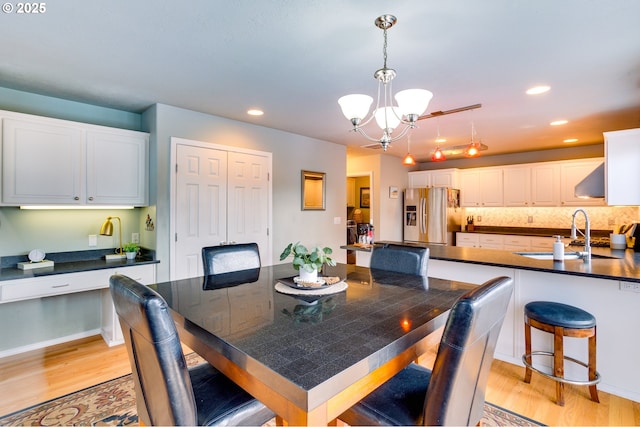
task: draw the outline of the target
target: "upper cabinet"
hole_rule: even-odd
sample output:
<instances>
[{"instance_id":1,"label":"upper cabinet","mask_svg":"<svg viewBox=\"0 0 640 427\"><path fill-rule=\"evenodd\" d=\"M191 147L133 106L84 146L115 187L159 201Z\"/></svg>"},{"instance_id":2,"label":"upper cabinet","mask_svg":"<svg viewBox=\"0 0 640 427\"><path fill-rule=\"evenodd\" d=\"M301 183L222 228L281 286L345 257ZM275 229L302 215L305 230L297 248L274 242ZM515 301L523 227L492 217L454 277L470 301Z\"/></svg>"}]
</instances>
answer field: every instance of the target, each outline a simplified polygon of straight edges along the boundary
<instances>
[{"instance_id":1,"label":"upper cabinet","mask_svg":"<svg viewBox=\"0 0 640 427\"><path fill-rule=\"evenodd\" d=\"M640 129L631 129L604 133L605 143L605 198L608 205L636 206L640 205L640 167L638 167L638 159L640 159Z\"/></svg>"},{"instance_id":2,"label":"upper cabinet","mask_svg":"<svg viewBox=\"0 0 640 427\"><path fill-rule=\"evenodd\" d=\"M347 186L347 207L355 207L356 203L355 188L355 178L349 177L348 176L346 180Z\"/></svg>"},{"instance_id":3,"label":"upper cabinet","mask_svg":"<svg viewBox=\"0 0 640 427\"><path fill-rule=\"evenodd\" d=\"M459 188L458 169L438 169L440 170L419 171L409 172L409 188L441 187Z\"/></svg>"},{"instance_id":4,"label":"upper cabinet","mask_svg":"<svg viewBox=\"0 0 640 427\"><path fill-rule=\"evenodd\" d=\"M503 206L503 172L502 168L476 168L460 171L461 207L488 207Z\"/></svg>"},{"instance_id":5,"label":"upper cabinet","mask_svg":"<svg viewBox=\"0 0 640 427\"><path fill-rule=\"evenodd\" d=\"M542 163L538 164L531 164L508 166L503 169L504 189L504 206L517 207L533 207L556 206L559 204L560 195L559 182L559 166L554 163Z\"/></svg>"},{"instance_id":6,"label":"upper cabinet","mask_svg":"<svg viewBox=\"0 0 640 427\"><path fill-rule=\"evenodd\" d=\"M21 114L0 112L2 119L2 204L7 205L121 205L143 206L148 204L148 134L144 133L84 124Z\"/></svg>"}]
</instances>

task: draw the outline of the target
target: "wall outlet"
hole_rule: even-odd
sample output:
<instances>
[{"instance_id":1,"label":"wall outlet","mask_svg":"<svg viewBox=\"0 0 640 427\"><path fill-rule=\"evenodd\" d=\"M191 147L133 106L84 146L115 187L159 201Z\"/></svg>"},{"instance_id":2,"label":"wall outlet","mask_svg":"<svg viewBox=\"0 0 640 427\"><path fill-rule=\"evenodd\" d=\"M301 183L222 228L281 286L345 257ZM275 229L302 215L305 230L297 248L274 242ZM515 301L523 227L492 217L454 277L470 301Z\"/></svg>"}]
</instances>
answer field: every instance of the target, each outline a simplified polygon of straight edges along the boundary
<instances>
[{"instance_id":1,"label":"wall outlet","mask_svg":"<svg viewBox=\"0 0 640 427\"><path fill-rule=\"evenodd\" d=\"M88 243L89 247L93 247L97 246L97 235L89 235L88 238Z\"/></svg>"},{"instance_id":2,"label":"wall outlet","mask_svg":"<svg viewBox=\"0 0 640 427\"><path fill-rule=\"evenodd\" d=\"M529 223L533 223L534 221L533 216L529 215L527 219L528 224Z\"/></svg>"},{"instance_id":3,"label":"wall outlet","mask_svg":"<svg viewBox=\"0 0 640 427\"><path fill-rule=\"evenodd\" d=\"M139 243L139 233L132 233L131 238L131 242L134 243Z\"/></svg>"},{"instance_id":4,"label":"wall outlet","mask_svg":"<svg viewBox=\"0 0 640 427\"><path fill-rule=\"evenodd\" d=\"M482 217L483 216L479 215L477 217L477 222L481 222L482 221Z\"/></svg>"},{"instance_id":5,"label":"wall outlet","mask_svg":"<svg viewBox=\"0 0 640 427\"><path fill-rule=\"evenodd\" d=\"M341 224L341 217L334 217L333 221L334 225L338 225Z\"/></svg>"}]
</instances>

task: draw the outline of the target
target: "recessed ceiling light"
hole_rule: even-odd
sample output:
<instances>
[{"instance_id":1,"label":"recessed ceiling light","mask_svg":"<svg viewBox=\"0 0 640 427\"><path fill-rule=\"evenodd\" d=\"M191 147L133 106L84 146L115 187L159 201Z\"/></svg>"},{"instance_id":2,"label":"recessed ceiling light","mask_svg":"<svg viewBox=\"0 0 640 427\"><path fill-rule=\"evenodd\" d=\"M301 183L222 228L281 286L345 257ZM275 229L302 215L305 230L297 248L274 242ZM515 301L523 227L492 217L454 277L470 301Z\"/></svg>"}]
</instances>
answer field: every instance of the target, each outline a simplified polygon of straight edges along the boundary
<instances>
[{"instance_id":1,"label":"recessed ceiling light","mask_svg":"<svg viewBox=\"0 0 640 427\"><path fill-rule=\"evenodd\" d=\"M578 139L576 138L569 138L571 139L566 139L562 142L567 143L573 143L578 141Z\"/></svg>"},{"instance_id":2,"label":"recessed ceiling light","mask_svg":"<svg viewBox=\"0 0 640 427\"><path fill-rule=\"evenodd\" d=\"M542 85L540 86L536 86L531 88L526 91L526 94L531 95L536 95L544 93L549 91L550 90L550 86Z\"/></svg>"},{"instance_id":3,"label":"recessed ceiling light","mask_svg":"<svg viewBox=\"0 0 640 427\"><path fill-rule=\"evenodd\" d=\"M568 120L566 120L562 119L564 120L559 120L551 122L550 125L552 126L556 126L563 125L568 123Z\"/></svg>"},{"instance_id":4,"label":"recessed ceiling light","mask_svg":"<svg viewBox=\"0 0 640 427\"><path fill-rule=\"evenodd\" d=\"M447 141L446 138L438 138L434 140L436 141L435 142L440 144L443 143Z\"/></svg>"},{"instance_id":5,"label":"recessed ceiling light","mask_svg":"<svg viewBox=\"0 0 640 427\"><path fill-rule=\"evenodd\" d=\"M247 111L247 115L248 114L252 116L261 116L265 113L261 110L257 109L251 109Z\"/></svg>"}]
</instances>

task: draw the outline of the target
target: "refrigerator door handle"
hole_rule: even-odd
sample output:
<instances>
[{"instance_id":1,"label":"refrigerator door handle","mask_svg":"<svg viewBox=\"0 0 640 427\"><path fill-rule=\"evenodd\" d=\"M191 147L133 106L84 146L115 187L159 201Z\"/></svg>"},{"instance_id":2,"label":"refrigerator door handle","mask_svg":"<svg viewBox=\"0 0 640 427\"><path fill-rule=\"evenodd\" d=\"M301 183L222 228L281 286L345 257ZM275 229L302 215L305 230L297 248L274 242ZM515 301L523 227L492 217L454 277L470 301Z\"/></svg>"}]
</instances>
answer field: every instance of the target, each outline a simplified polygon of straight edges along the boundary
<instances>
[{"instance_id":1,"label":"refrigerator door handle","mask_svg":"<svg viewBox=\"0 0 640 427\"><path fill-rule=\"evenodd\" d=\"M427 203L426 197L422 197L424 198L421 198L420 211L420 232L421 236L426 234L426 229Z\"/></svg>"}]
</instances>

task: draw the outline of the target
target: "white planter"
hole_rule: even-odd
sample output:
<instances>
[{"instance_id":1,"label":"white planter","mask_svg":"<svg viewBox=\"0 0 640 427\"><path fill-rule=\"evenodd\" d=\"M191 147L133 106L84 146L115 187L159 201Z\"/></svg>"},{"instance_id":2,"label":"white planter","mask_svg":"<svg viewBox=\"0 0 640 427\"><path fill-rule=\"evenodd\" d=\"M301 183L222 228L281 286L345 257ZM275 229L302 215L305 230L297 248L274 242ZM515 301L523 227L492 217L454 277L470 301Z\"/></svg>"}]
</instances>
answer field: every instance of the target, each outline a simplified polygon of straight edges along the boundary
<instances>
[{"instance_id":1,"label":"white planter","mask_svg":"<svg viewBox=\"0 0 640 427\"><path fill-rule=\"evenodd\" d=\"M137 252L125 252L126 256L126 257L128 260L132 260L136 258Z\"/></svg>"},{"instance_id":2,"label":"white planter","mask_svg":"<svg viewBox=\"0 0 640 427\"><path fill-rule=\"evenodd\" d=\"M318 277L318 273L317 269L314 269L313 272L309 272L305 269L300 267L299 272L299 276L301 281L306 282L316 282Z\"/></svg>"}]
</instances>

